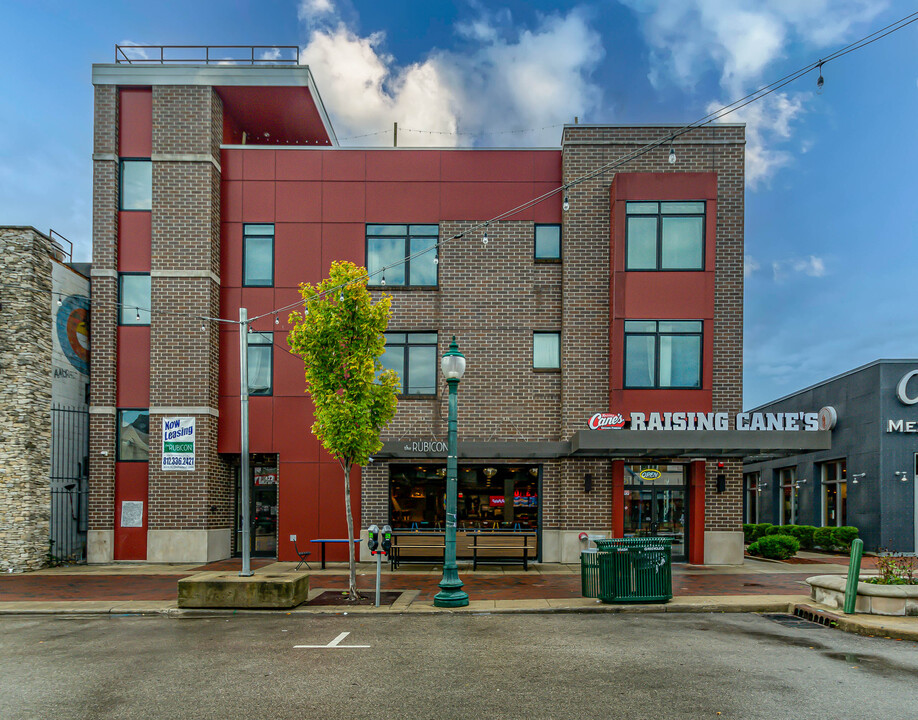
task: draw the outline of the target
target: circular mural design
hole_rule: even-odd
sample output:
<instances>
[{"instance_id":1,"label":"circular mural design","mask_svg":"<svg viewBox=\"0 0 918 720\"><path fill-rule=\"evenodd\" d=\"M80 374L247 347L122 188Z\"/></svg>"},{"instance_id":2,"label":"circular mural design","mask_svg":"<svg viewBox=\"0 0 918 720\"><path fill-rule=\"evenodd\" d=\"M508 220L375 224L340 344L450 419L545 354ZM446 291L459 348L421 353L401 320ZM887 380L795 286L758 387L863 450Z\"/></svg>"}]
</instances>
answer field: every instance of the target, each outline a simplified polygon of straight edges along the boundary
<instances>
[{"instance_id":1,"label":"circular mural design","mask_svg":"<svg viewBox=\"0 0 918 720\"><path fill-rule=\"evenodd\" d=\"M74 295L64 298L56 316L56 323L58 340L64 354L78 372L89 375L89 359L90 355L89 336L89 305L88 298Z\"/></svg>"}]
</instances>

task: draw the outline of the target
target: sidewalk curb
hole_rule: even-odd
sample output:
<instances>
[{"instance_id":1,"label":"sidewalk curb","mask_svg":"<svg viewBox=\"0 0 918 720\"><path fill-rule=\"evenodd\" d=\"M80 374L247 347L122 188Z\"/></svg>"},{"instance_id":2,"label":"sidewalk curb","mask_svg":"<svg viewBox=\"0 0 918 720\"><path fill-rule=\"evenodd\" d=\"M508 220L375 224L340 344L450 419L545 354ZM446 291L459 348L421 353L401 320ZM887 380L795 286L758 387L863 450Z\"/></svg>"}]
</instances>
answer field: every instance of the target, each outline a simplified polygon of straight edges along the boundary
<instances>
[{"instance_id":1,"label":"sidewalk curb","mask_svg":"<svg viewBox=\"0 0 918 720\"><path fill-rule=\"evenodd\" d=\"M909 629L890 626L884 623L884 619L900 618L902 616L856 615L851 616L836 612L826 607L807 603L797 603L792 610L794 614L843 631L869 637L879 637L900 640L918 642L918 619L915 620L915 629Z\"/></svg>"}]
</instances>

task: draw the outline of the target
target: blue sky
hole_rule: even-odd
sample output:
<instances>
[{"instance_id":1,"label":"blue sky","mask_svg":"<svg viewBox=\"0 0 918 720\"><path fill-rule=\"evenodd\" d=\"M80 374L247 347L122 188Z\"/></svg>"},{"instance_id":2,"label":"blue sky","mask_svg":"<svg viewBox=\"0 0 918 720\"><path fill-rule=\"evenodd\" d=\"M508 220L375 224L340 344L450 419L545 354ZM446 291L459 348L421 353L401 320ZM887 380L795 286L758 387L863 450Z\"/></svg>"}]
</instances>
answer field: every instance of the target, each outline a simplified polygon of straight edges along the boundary
<instances>
[{"instance_id":1,"label":"blue sky","mask_svg":"<svg viewBox=\"0 0 918 720\"><path fill-rule=\"evenodd\" d=\"M288 44L302 47L336 128L343 145L390 144L392 122L399 121L399 145L557 146L563 122L630 123L691 122L717 107L916 10L912 3L874 0L644 0L548 2L289 0L213 0L138 2L5 0L0 81L0 222L55 229L76 243L76 259L89 260L91 231L92 62L112 62L115 44ZM745 407L754 406L880 357L918 357L918 314L914 288L918 258L918 52L917 24L824 66L825 92L816 95L815 72L729 119L748 123L746 223Z\"/></svg>"}]
</instances>

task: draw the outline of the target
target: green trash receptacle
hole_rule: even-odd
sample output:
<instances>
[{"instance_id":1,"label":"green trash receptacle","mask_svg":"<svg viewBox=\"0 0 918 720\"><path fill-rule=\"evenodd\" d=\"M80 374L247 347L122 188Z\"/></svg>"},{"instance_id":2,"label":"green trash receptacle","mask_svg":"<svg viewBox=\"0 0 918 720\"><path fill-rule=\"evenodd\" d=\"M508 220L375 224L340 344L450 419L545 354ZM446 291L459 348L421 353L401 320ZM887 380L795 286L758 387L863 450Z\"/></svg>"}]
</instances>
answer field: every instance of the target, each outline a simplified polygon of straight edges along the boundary
<instances>
[{"instance_id":1,"label":"green trash receptacle","mask_svg":"<svg viewBox=\"0 0 918 720\"><path fill-rule=\"evenodd\" d=\"M662 537L633 537L608 540L597 540L599 567L599 600L608 603L665 603L672 598L671 548L672 538Z\"/></svg>"},{"instance_id":2,"label":"green trash receptacle","mask_svg":"<svg viewBox=\"0 0 918 720\"><path fill-rule=\"evenodd\" d=\"M581 552L581 568L582 596L588 598L599 598L600 594L599 571L599 552L595 549L586 549Z\"/></svg>"}]
</instances>

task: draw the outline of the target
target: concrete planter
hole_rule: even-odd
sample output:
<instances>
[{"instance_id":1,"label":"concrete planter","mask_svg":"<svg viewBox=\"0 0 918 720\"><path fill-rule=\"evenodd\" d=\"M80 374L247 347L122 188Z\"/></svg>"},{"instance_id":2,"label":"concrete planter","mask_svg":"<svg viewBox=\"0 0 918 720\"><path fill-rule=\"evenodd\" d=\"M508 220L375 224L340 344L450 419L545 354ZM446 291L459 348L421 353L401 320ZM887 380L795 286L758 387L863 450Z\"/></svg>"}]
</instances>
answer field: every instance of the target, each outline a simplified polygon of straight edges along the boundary
<instances>
[{"instance_id":1,"label":"concrete planter","mask_svg":"<svg viewBox=\"0 0 918 720\"><path fill-rule=\"evenodd\" d=\"M309 589L309 576L305 573L257 573L249 577L240 577L238 573L204 572L178 581L178 606L184 608L292 608L306 601Z\"/></svg>"},{"instance_id":2,"label":"concrete planter","mask_svg":"<svg viewBox=\"0 0 918 720\"><path fill-rule=\"evenodd\" d=\"M858 582L855 612L859 613L900 616L918 616L918 585L878 585L870 583ZM830 575L808 577L806 582L811 586L811 598L818 603L841 610L844 606L846 576Z\"/></svg>"}]
</instances>

